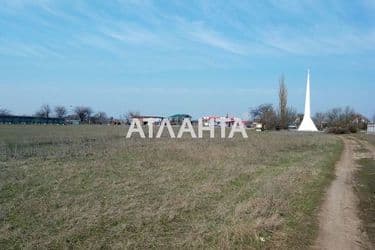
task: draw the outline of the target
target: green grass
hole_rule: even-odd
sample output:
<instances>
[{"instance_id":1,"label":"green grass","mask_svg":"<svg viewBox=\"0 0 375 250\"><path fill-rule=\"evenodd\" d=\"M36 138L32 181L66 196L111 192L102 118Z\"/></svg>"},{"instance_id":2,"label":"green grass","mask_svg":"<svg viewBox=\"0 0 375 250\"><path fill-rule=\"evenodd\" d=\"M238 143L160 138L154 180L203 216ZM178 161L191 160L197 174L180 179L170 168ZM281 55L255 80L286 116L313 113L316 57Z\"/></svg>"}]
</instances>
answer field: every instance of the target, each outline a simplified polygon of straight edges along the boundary
<instances>
[{"instance_id":1,"label":"green grass","mask_svg":"<svg viewBox=\"0 0 375 250\"><path fill-rule=\"evenodd\" d=\"M360 203L359 202L360 211L360 215L362 220L368 236L371 242L375 245L375 224L374 222L375 214L375 160L373 159L365 159L367 158L359 160L359 163L361 166L360 170L357 175L358 184L357 187Z\"/></svg>"},{"instance_id":2,"label":"green grass","mask_svg":"<svg viewBox=\"0 0 375 250\"><path fill-rule=\"evenodd\" d=\"M375 245L375 225L374 221L375 215L375 160L371 158L371 155L366 146L364 140L375 146L375 135L363 135L357 136L361 145L357 152L362 153L362 157L358 160L358 164L361 166L358 171L356 177L356 188L358 195L359 199L359 203L360 215L364 229L365 229L369 238L373 245Z\"/></svg>"},{"instance_id":3,"label":"green grass","mask_svg":"<svg viewBox=\"0 0 375 250\"><path fill-rule=\"evenodd\" d=\"M375 145L375 135L373 134L369 135L367 135L367 139L374 147Z\"/></svg>"},{"instance_id":4,"label":"green grass","mask_svg":"<svg viewBox=\"0 0 375 250\"><path fill-rule=\"evenodd\" d=\"M374 146L375 146L375 134L374 134L358 133L357 134L353 135L357 138L361 140L365 140L367 141Z\"/></svg>"},{"instance_id":5,"label":"green grass","mask_svg":"<svg viewBox=\"0 0 375 250\"><path fill-rule=\"evenodd\" d=\"M250 133L248 139L170 139L166 137L159 139L145 140L137 138L125 139L126 128L106 126L0 126L0 248L109 248L220 248L305 248L313 241L316 231L316 213L327 185L332 177L334 163L339 157L342 147L341 142L337 137L324 134L305 134L281 132L261 133Z\"/></svg>"},{"instance_id":6,"label":"green grass","mask_svg":"<svg viewBox=\"0 0 375 250\"><path fill-rule=\"evenodd\" d=\"M374 183L375 175L375 159L362 159L358 161L361 166L361 168L357 175L358 183L357 188L360 202L359 203L359 207L361 212L360 215L363 222L364 227L371 242L375 245L375 219L374 221L375 215L375 181Z\"/></svg>"}]
</instances>

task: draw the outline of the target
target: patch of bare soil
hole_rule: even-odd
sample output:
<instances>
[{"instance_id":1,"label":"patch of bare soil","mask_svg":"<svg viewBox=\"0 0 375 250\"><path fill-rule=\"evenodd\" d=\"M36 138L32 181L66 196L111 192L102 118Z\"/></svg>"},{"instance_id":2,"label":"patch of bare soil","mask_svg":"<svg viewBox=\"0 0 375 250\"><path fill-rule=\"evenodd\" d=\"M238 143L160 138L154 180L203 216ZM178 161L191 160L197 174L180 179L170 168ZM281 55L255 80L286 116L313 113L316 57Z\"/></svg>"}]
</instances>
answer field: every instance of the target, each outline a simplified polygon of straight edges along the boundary
<instances>
[{"instance_id":1,"label":"patch of bare soil","mask_svg":"<svg viewBox=\"0 0 375 250\"><path fill-rule=\"evenodd\" d=\"M344 150L340 160L336 166L336 176L328 190L319 215L319 230L318 237L313 248L316 249L338 249L342 250L349 249L372 249L366 234L362 229L361 221L358 215L358 199L354 190L354 176L355 172L358 167L356 160L361 157L357 150L360 146L356 140L343 137L344 145ZM372 156L375 156L374 148L366 145Z\"/></svg>"}]
</instances>

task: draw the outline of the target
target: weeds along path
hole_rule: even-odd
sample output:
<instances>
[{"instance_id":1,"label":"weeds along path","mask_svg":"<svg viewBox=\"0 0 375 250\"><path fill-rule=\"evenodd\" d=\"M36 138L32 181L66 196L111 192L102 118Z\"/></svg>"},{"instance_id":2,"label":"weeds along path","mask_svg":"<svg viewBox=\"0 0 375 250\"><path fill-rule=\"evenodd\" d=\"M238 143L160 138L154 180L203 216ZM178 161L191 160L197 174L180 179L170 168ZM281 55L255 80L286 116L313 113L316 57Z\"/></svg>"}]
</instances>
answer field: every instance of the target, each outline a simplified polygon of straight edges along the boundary
<instances>
[{"instance_id":1,"label":"weeds along path","mask_svg":"<svg viewBox=\"0 0 375 250\"><path fill-rule=\"evenodd\" d=\"M318 237L315 243L314 249L338 249L342 250L349 249L370 249L371 247L366 235L361 229L361 222L358 213L358 199L354 190L354 174L358 166L356 162L357 156L357 150L360 146L356 140L346 137L342 137L344 144L344 149L340 161L336 164L336 168L335 172L336 176L328 190L319 215L319 230ZM368 147L369 151L374 155L373 148Z\"/></svg>"}]
</instances>

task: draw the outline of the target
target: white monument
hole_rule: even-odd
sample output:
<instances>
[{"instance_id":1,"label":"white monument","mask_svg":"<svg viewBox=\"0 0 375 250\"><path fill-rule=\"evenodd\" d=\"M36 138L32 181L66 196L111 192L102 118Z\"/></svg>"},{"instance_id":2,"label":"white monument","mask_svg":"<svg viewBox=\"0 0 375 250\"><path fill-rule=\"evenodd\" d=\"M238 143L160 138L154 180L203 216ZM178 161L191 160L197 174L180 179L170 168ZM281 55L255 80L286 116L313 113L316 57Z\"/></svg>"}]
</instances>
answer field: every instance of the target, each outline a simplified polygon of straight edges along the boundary
<instances>
[{"instance_id":1,"label":"white monument","mask_svg":"<svg viewBox=\"0 0 375 250\"><path fill-rule=\"evenodd\" d=\"M310 96L310 72L308 69L307 82L306 91L305 108L304 117L302 122L298 130L299 131L304 131L313 132L318 131L312 119L311 120L311 115Z\"/></svg>"}]
</instances>

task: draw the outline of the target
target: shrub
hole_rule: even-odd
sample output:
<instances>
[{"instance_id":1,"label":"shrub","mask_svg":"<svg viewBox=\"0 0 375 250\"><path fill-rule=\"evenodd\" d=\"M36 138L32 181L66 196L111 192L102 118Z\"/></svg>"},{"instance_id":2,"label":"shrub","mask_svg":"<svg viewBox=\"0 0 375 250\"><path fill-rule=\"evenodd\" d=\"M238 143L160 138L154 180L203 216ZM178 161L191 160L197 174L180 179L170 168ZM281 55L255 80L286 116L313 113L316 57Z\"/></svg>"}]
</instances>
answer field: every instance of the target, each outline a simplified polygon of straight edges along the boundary
<instances>
[{"instance_id":1,"label":"shrub","mask_svg":"<svg viewBox=\"0 0 375 250\"><path fill-rule=\"evenodd\" d=\"M349 134L350 132L348 128L334 127L329 128L327 129L327 133L338 134Z\"/></svg>"},{"instance_id":2,"label":"shrub","mask_svg":"<svg viewBox=\"0 0 375 250\"><path fill-rule=\"evenodd\" d=\"M357 133L358 132L358 128L355 126L351 125L349 128L349 131L352 133Z\"/></svg>"},{"instance_id":3,"label":"shrub","mask_svg":"<svg viewBox=\"0 0 375 250\"><path fill-rule=\"evenodd\" d=\"M357 133L358 130L357 127L353 126L348 126L350 127L331 127L326 130L327 133L338 134L342 134Z\"/></svg>"}]
</instances>

